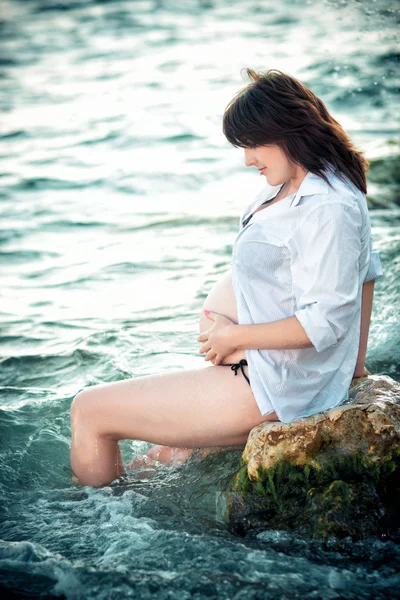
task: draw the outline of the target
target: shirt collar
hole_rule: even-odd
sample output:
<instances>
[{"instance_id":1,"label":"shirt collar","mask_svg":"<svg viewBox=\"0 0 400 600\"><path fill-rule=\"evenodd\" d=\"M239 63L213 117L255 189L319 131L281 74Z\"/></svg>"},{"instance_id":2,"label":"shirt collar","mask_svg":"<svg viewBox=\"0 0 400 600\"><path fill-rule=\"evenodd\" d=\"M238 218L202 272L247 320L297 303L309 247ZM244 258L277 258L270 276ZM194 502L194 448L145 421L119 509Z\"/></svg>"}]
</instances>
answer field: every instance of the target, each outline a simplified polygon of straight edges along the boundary
<instances>
[{"instance_id":1,"label":"shirt collar","mask_svg":"<svg viewBox=\"0 0 400 600\"><path fill-rule=\"evenodd\" d=\"M306 175L299 187L291 203L291 207L297 206L301 198L301 197L310 195L319 194L329 194L329 186L325 180L321 177L309 171ZM325 173L329 179L328 171L325 171Z\"/></svg>"},{"instance_id":2,"label":"shirt collar","mask_svg":"<svg viewBox=\"0 0 400 600\"><path fill-rule=\"evenodd\" d=\"M296 207L302 196L317 194L329 194L329 187L325 180L321 177L308 171L290 203L290 207ZM260 200L268 200L278 193L278 191L281 186L269 186L267 183L267 194L264 188L256 198L249 206L242 217L241 222L245 221L260 205ZM330 181L332 174L336 173L336 169L332 166L328 164L328 168L324 171Z\"/></svg>"}]
</instances>

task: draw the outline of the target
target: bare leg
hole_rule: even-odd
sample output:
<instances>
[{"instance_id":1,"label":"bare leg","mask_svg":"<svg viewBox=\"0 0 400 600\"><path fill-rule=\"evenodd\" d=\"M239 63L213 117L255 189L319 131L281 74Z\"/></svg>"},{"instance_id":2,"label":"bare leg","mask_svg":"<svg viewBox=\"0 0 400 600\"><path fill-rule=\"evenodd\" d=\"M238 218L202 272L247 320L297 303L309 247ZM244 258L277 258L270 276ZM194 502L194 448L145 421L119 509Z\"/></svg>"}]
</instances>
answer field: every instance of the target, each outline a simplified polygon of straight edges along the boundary
<instances>
[{"instance_id":1,"label":"bare leg","mask_svg":"<svg viewBox=\"0 0 400 600\"><path fill-rule=\"evenodd\" d=\"M251 428L264 421L277 419L275 413L262 417L250 388L244 377L234 376L231 370L221 366L212 366L204 368L141 377L113 383L89 387L78 394L73 403L71 411L72 436L71 463L73 471L82 485L106 485L124 472L118 441L122 439L133 439L180 448L203 448L213 446L244 446Z\"/></svg>"}]
</instances>

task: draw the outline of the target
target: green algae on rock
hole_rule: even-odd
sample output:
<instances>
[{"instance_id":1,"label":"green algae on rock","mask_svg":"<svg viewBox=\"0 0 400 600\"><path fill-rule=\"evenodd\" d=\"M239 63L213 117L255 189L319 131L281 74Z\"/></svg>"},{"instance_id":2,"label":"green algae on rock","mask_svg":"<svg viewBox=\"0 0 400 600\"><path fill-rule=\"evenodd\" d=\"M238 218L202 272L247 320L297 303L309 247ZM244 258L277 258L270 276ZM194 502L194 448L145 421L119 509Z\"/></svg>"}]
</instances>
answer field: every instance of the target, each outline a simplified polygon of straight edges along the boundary
<instances>
[{"instance_id":1,"label":"green algae on rock","mask_svg":"<svg viewBox=\"0 0 400 600\"><path fill-rule=\"evenodd\" d=\"M233 532L243 534L250 530L263 528L294 531L303 536L314 537L352 537L357 539L372 535L392 535L400 526L400 384L387 376L369 376L353 380L349 392L349 399L344 405L310 417L298 419L288 424L277 422L262 423L251 431L241 459L241 468L235 475L223 495L224 518Z\"/></svg>"},{"instance_id":2,"label":"green algae on rock","mask_svg":"<svg viewBox=\"0 0 400 600\"><path fill-rule=\"evenodd\" d=\"M388 208L394 205L400 205L400 157L398 150L398 141L392 140L397 152L390 155L374 159L370 161L370 168L367 173L368 187L367 203L370 209L377 208Z\"/></svg>"}]
</instances>

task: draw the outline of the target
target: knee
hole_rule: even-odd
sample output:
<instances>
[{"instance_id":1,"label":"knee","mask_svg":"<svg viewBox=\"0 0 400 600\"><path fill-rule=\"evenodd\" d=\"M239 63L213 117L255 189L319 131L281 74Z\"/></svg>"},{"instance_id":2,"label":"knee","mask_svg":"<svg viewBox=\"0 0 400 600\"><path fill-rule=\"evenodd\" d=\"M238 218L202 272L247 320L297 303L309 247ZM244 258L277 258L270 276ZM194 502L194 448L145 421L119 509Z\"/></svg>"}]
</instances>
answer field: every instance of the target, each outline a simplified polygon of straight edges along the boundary
<instances>
[{"instance_id":1,"label":"knee","mask_svg":"<svg viewBox=\"0 0 400 600\"><path fill-rule=\"evenodd\" d=\"M95 395L90 387L84 389L77 394L73 400L71 407L71 426L74 430L80 425L90 423L94 423L95 407Z\"/></svg>"}]
</instances>

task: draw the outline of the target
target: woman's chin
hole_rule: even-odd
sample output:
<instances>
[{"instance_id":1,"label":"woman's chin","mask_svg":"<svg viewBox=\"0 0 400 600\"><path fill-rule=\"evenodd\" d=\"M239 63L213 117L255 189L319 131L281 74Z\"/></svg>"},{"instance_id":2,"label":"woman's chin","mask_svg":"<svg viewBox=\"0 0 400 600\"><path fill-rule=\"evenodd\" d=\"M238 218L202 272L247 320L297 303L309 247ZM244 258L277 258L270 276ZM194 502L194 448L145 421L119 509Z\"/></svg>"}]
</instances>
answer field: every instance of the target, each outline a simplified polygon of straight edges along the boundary
<instances>
[{"instance_id":1,"label":"woman's chin","mask_svg":"<svg viewBox=\"0 0 400 600\"><path fill-rule=\"evenodd\" d=\"M282 183L276 181L274 178L266 176L265 178L269 186L270 185L272 187L277 187L283 184L280 184Z\"/></svg>"}]
</instances>

